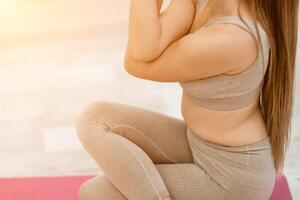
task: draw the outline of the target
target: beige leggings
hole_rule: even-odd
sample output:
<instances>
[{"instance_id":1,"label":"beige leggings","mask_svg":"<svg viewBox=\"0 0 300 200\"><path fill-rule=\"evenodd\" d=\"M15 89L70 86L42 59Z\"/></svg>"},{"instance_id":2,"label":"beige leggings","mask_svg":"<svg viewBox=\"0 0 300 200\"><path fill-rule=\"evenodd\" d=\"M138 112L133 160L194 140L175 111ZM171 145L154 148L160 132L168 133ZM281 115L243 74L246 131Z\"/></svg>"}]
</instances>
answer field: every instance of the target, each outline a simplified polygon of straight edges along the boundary
<instances>
[{"instance_id":1,"label":"beige leggings","mask_svg":"<svg viewBox=\"0 0 300 200\"><path fill-rule=\"evenodd\" d=\"M272 192L276 174L274 166L269 137L253 144L235 147L229 147L205 141L194 134L186 125L183 120L179 119L153 111L116 102L100 101L89 105L80 115L76 121L76 129L81 142L87 151L95 160L104 173L89 180L82 185L79 192L80 200L163 200L167 199L178 200L208 200L213 199L221 200L225 199L236 200L267 200Z\"/></svg>"}]
</instances>

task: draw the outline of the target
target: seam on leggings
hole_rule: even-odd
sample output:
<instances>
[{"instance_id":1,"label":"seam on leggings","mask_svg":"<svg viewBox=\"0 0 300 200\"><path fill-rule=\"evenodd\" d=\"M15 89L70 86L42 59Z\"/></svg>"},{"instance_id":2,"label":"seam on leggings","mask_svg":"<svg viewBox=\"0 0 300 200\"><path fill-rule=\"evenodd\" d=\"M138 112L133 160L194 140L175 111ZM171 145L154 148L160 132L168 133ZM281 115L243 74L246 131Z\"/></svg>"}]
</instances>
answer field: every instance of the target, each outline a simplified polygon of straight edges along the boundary
<instances>
[{"instance_id":1,"label":"seam on leggings","mask_svg":"<svg viewBox=\"0 0 300 200\"><path fill-rule=\"evenodd\" d=\"M228 188L220 182L213 176L209 172L208 170L201 166L201 162L202 163L197 156L197 153L193 153L193 160L194 162L196 165L197 166L204 171L206 175L218 185L224 190L227 190ZM211 157L212 155L206 152L201 150L202 149L198 149L197 145L192 139L190 142L192 151L200 152L200 150L202 154L203 152L207 157ZM196 160L198 163L195 162ZM216 150L215 153L217 153ZM193 149L196 148L195 150Z\"/></svg>"},{"instance_id":2,"label":"seam on leggings","mask_svg":"<svg viewBox=\"0 0 300 200\"><path fill-rule=\"evenodd\" d=\"M249 162L249 149L247 145L246 147L247 152L247 156L246 159L247 157L246 164L248 170L249 166L248 168Z\"/></svg>"},{"instance_id":3,"label":"seam on leggings","mask_svg":"<svg viewBox=\"0 0 300 200\"><path fill-rule=\"evenodd\" d=\"M119 124L112 126L110 128L112 132L114 128L123 126L129 128L131 128L141 133L139 134L141 135L149 141L154 147L168 159L174 163L178 163L172 159L165 153L150 139L141 131L135 127L131 126L132 125L122 124Z\"/></svg>"},{"instance_id":4,"label":"seam on leggings","mask_svg":"<svg viewBox=\"0 0 300 200\"><path fill-rule=\"evenodd\" d=\"M225 190L228 189L224 186L213 176L204 168L201 166L201 162L195 155L194 159L199 163L197 165L195 162L195 165L199 168L204 171L205 174L213 181L223 189Z\"/></svg>"},{"instance_id":5,"label":"seam on leggings","mask_svg":"<svg viewBox=\"0 0 300 200\"><path fill-rule=\"evenodd\" d=\"M136 158L142 167L142 168L151 184L153 188L153 189L159 198L160 200L164 200L163 199L160 195L158 191L156 189L153 182L152 181L147 172L147 171L139 158L134 151L131 150L126 143L122 140L120 140L125 146Z\"/></svg>"}]
</instances>

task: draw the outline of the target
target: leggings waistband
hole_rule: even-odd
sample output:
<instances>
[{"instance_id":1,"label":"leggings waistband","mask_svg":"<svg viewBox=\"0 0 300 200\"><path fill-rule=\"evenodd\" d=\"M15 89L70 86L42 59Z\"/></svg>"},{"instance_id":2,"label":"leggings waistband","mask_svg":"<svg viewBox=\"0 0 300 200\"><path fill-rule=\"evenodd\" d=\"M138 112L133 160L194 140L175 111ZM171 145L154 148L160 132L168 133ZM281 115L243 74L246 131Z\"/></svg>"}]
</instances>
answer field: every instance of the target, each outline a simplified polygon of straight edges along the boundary
<instances>
[{"instance_id":1,"label":"leggings waistband","mask_svg":"<svg viewBox=\"0 0 300 200\"><path fill-rule=\"evenodd\" d=\"M187 136L191 138L193 138L193 140L206 145L223 150L232 151L236 151L238 152L243 151L260 150L267 149L271 149L270 139L269 136L257 142L245 145L235 146L228 146L208 141L195 134L188 126L187 129Z\"/></svg>"}]
</instances>

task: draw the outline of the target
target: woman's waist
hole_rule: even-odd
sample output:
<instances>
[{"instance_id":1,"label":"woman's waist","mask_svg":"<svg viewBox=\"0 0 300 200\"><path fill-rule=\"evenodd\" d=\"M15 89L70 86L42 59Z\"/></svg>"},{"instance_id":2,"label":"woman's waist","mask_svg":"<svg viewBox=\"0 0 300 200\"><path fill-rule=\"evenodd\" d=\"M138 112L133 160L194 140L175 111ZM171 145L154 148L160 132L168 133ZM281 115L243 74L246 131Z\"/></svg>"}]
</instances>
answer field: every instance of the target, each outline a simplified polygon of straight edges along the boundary
<instances>
[{"instance_id":1,"label":"woman's waist","mask_svg":"<svg viewBox=\"0 0 300 200\"><path fill-rule=\"evenodd\" d=\"M254 143L263 139L268 136L265 124L260 110L253 111L252 113L242 112L229 113L221 112L220 113L216 112L212 113L195 108L189 108L189 105L182 104L181 111L182 111L182 115L186 124L193 132L195 134L203 139L216 143L223 145L230 146L237 146L249 144Z\"/></svg>"},{"instance_id":2,"label":"woman's waist","mask_svg":"<svg viewBox=\"0 0 300 200\"><path fill-rule=\"evenodd\" d=\"M236 146L247 145L255 143L264 139L268 136L265 130L260 129L258 128L244 129L240 129L236 128L235 130L227 131L221 131L217 132L212 128L211 127L212 131L207 127L203 128L198 125L194 125L190 123L186 123L188 128L193 131L194 134L204 140L214 143L226 146Z\"/></svg>"}]
</instances>

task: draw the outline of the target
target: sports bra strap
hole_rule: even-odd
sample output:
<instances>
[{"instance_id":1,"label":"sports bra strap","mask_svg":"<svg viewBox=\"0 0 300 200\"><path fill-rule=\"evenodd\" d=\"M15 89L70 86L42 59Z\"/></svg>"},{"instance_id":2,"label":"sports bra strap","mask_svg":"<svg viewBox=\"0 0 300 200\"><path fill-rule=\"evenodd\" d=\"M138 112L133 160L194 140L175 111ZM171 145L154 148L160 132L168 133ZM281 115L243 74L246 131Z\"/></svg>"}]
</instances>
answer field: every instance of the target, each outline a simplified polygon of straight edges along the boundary
<instances>
[{"instance_id":1,"label":"sports bra strap","mask_svg":"<svg viewBox=\"0 0 300 200\"><path fill-rule=\"evenodd\" d=\"M245 24L238 16L230 15L229 16L225 16L213 19L211 19L206 23L202 26L204 27L212 24L223 23L228 23L235 24L241 27L252 34L257 38L257 34L256 34L254 22L247 17L243 17ZM261 28L260 26L259 29Z\"/></svg>"},{"instance_id":2,"label":"sports bra strap","mask_svg":"<svg viewBox=\"0 0 300 200\"><path fill-rule=\"evenodd\" d=\"M268 41L267 36L263 28L260 24L257 24L258 29L258 33L256 31L255 25L254 21L247 17L243 17L243 19L245 22L245 23L238 17L240 16L230 15L229 16L225 16L208 20L201 28L208 26L212 24L223 23L228 23L235 24L247 31L254 36L258 43L259 39L258 38L258 34L259 34L261 40L259 50L262 57L262 61L264 64L264 66L266 61L267 63L267 60L265 60L265 55L268 54L269 45Z\"/></svg>"},{"instance_id":3,"label":"sports bra strap","mask_svg":"<svg viewBox=\"0 0 300 200\"><path fill-rule=\"evenodd\" d=\"M232 15L227 15L229 16L218 17L220 18L211 19L200 28L207 26L211 24L222 23L232 23L237 25L241 27L255 36L257 40L257 36L254 22L249 18L247 17L243 17L245 24L238 16ZM208 0L197 0L196 5L196 9L198 9ZM258 29L262 29L261 28L260 25L258 25ZM260 31L262 30L258 30Z\"/></svg>"}]
</instances>

